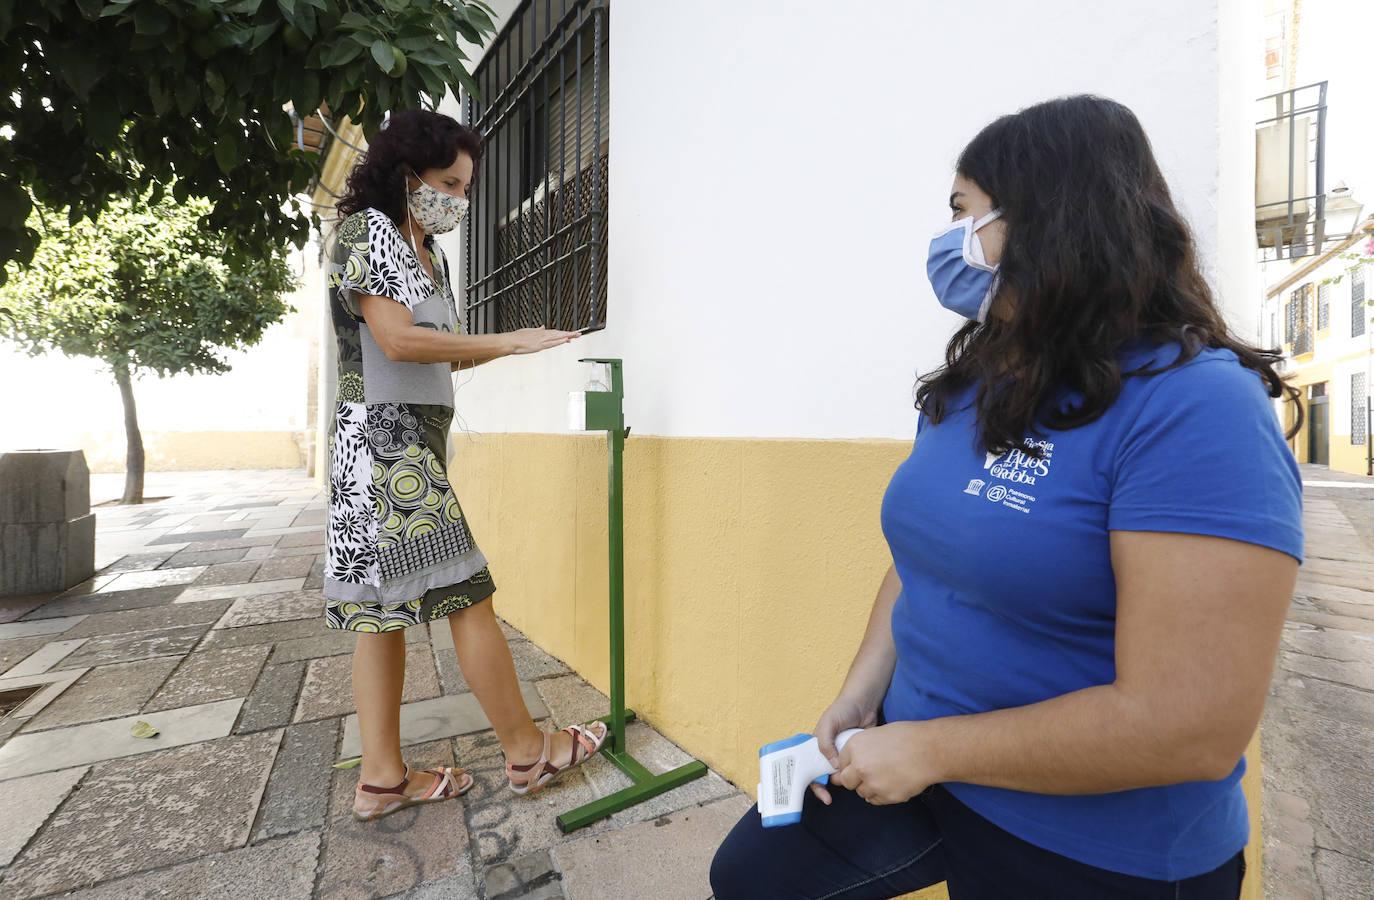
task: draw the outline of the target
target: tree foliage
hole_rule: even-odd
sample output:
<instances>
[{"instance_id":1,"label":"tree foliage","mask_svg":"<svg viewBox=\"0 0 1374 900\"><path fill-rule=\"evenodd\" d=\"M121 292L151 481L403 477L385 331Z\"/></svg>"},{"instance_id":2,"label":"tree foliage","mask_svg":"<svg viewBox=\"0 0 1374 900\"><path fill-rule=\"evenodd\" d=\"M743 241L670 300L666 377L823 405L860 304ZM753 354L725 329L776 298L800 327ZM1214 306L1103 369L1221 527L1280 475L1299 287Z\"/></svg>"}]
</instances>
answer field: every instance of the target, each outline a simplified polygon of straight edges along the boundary
<instances>
[{"instance_id":1,"label":"tree foliage","mask_svg":"<svg viewBox=\"0 0 1374 900\"><path fill-rule=\"evenodd\" d=\"M288 107L307 115L323 107L334 120L348 116L369 131L378 127L386 110L437 104L451 84L474 90L459 39L479 44L494 31L491 9L479 0L0 0L0 284L8 261L30 261L42 234L29 223L31 199L63 213L71 223L98 215L115 196L148 197L157 205L165 191L181 203L194 196L211 200L201 225L221 235L225 254L239 258L265 257L287 241L303 244L312 223L287 202L308 187L321 162L315 154L292 148L297 136Z\"/></svg>"},{"instance_id":2,"label":"tree foliage","mask_svg":"<svg viewBox=\"0 0 1374 900\"><path fill-rule=\"evenodd\" d=\"M295 287L282 247L260 259L225 261L218 242L197 223L211 209L208 200L179 203L166 196L154 205L116 198L98 218L71 225L65 217L35 207L28 225L45 235L30 265L22 268L12 263L9 282L0 288L0 332L33 354L56 350L68 355L101 359L117 371L151 371L163 376L180 373L221 373L229 369L220 351L257 344L266 329L290 311L283 296Z\"/></svg>"}]
</instances>

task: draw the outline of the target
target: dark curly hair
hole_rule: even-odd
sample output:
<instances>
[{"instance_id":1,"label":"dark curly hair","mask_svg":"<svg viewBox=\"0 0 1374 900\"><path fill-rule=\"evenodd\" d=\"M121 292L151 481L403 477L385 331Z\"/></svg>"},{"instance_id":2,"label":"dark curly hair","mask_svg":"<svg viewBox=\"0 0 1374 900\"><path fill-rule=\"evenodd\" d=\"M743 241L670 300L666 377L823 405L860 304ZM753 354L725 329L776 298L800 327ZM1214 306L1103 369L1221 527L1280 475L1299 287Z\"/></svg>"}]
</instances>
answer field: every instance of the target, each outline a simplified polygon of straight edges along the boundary
<instances>
[{"instance_id":1,"label":"dark curly hair","mask_svg":"<svg viewBox=\"0 0 1374 900\"><path fill-rule=\"evenodd\" d=\"M963 151L956 170L979 186L1003 212L1007 233L999 270L999 292L1015 300L1006 318L966 324L948 343L944 365L919 380L915 404L931 422L941 422L955 396L975 384L981 449L996 453L1019 447L1043 426L1059 430L1081 427L1100 418L1119 396L1125 377L1158 373L1163 369L1123 371L1118 352L1127 344L1140 339L1183 347L1172 368L1193 359L1204 347L1231 349L1243 365L1259 373L1271 397L1299 395L1275 370L1281 354L1257 349L1233 337L1198 266L1192 235L1174 203L1143 128L1132 111L1120 103L1093 96L1072 96L1032 106L987 125ZM1064 388L1082 394L1082 404L1066 409L1050 402Z\"/></svg>"},{"instance_id":2,"label":"dark curly hair","mask_svg":"<svg viewBox=\"0 0 1374 900\"><path fill-rule=\"evenodd\" d=\"M367 150L348 176L345 193L336 206L341 218L371 207L385 213L398 224L405 218L406 174L411 171L419 174L429 169L449 167L463 152L471 157L475 166L481 161L482 139L478 132L443 114L425 110L406 110L392 113L384 126L369 139Z\"/></svg>"}]
</instances>

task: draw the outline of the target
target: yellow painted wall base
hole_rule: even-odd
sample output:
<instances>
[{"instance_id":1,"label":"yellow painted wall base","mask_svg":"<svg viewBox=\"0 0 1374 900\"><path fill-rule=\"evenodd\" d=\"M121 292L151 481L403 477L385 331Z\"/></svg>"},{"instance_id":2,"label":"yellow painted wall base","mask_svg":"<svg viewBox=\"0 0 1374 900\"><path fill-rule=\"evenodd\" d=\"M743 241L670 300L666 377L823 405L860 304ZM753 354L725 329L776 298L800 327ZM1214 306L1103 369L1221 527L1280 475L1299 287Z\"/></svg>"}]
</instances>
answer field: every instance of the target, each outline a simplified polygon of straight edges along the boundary
<instances>
[{"instance_id":1,"label":"yellow painted wall base","mask_svg":"<svg viewBox=\"0 0 1374 900\"><path fill-rule=\"evenodd\" d=\"M891 561L879 525L879 503L892 472L910 451L907 441L746 440L631 437L626 450L626 516L627 692L629 704L658 729L751 794L757 779L757 747L810 727L838 690L860 639L876 589ZM499 586L495 604L503 617L604 691L608 686L606 439L598 435L495 434L475 437L454 436L451 477ZM1246 782L1255 834L1246 898L1259 898L1259 761L1256 741ZM942 889L917 896L943 897Z\"/></svg>"},{"instance_id":2,"label":"yellow painted wall base","mask_svg":"<svg viewBox=\"0 0 1374 900\"><path fill-rule=\"evenodd\" d=\"M306 458L303 448L308 438L305 432L283 431L241 432L145 432L143 436L147 471L204 471L234 469L296 469L305 467ZM91 473L119 473L125 470L126 442L121 433L86 433L73 443L85 454Z\"/></svg>"}]
</instances>

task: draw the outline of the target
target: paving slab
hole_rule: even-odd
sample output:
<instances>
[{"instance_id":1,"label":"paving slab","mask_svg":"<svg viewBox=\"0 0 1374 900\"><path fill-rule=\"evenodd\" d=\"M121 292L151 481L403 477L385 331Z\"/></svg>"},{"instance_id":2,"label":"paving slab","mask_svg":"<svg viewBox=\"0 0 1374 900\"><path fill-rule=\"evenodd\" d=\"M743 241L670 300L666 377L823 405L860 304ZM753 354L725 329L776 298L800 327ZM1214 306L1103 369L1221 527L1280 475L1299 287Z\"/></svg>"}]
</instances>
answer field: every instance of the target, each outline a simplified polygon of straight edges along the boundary
<instances>
[{"instance_id":1,"label":"paving slab","mask_svg":"<svg viewBox=\"0 0 1374 900\"><path fill-rule=\"evenodd\" d=\"M273 545L260 545L248 549L243 558L242 562L246 563L255 561L259 562L273 557Z\"/></svg>"},{"instance_id":2,"label":"paving slab","mask_svg":"<svg viewBox=\"0 0 1374 900\"><path fill-rule=\"evenodd\" d=\"M532 642L526 640L509 642L518 677L525 681L534 681L569 674L570 670L564 663L549 654Z\"/></svg>"},{"instance_id":3,"label":"paving slab","mask_svg":"<svg viewBox=\"0 0 1374 900\"><path fill-rule=\"evenodd\" d=\"M181 662L180 657L160 657L152 659L92 668L28 721L22 730L27 733L133 715L137 713Z\"/></svg>"},{"instance_id":4,"label":"paving slab","mask_svg":"<svg viewBox=\"0 0 1374 900\"><path fill-rule=\"evenodd\" d=\"M314 558L306 578L304 586L308 590L322 590L324 586L325 566L325 562L321 557L317 556Z\"/></svg>"},{"instance_id":5,"label":"paving slab","mask_svg":"<svg viewBox=\"0 0 1374 900\"><path fill-rule=\"evenodd\" d=\"M41 674L57 667L69 656L85 643L84 639L50 641L3 673L7 677L21 677Z\"/></svg>"},{"instance_id":6,"label":"paving slab","mask_svg":"<svg viewBox=\"0 0 1374 900\"><path fill-rule=\"evenodd\" d=\"M446 696L404 704L401 709L401 740L403 747L490 729L491 725L472 693L454 696ZM361 749L356 713L344 719L344 736L339 758L348 758L360 755ZM547 717L547 712L532 684L521 684L521 691L530 714L537 720Z\"/></svg>"},{"instance_id":7,"label":"paving slab","mask_svg":"<svg viewBox=\"0 0 1374 900\"><path fill-rule=\"evenodd\" d=\"M238 597L216 628L230 628L301 619L318 619L323 630L325 599L317 591L295 591Z\"/></svg>"},{"instance_id":8,"label":"paving slab","mask_svg":"<svg viewBox=\"0 0 1374 900\"><path fill-rule=\"evenodd\" d=\"M179 551L162 564L159 571L181 568L195 568L202 569L211 565L241 561L247 552L247 548L222 548L218 549L187 549Z\"/></svg>"},{"instance_id":9,"label":"paving slab","mask_svg":"<svg viewBox=\"0 0 1374 900\"><path fill-rule=\"evenodd\" d=\"M186 588L182 586L167 586L70 597L64 596L45 604L26 616L24 621L34 621L58 617L109 612L166 605L172 603Z\"/></svg>"},{"instance_id":10,"label":"paving slab","mask_svg":"<svg viewBox=\"0 0 1374 900\"><path fill-rule=\"evenodd\" d=\"M465 799L468 810L468 826L473 844L475 860L479 866L492 866L545 850L568 839L557 827L556 815L595 800L598 794L585 777L585 766L572 770L533 796L518 796L509 791L500 744L493 731L486 731L457 738L458 762L475 777L475 786ZM601 833L609 827L604 820L577 834Z\"/></svg>"},{"instance_id":11,"label":"paving slab","mask_svg":"<svg viewBox=\"0 0 1374 900\"><path fill-rule=\"evenodd\" d=\"M290 726L286 729L280 749L277 754L258 815L252 838L254 843L296 832L323 827L327 820L332 776L339 730L339 720L325 720Z\"/></svg>"},{"instance_id":12,"label":"paving slab","mask_svg":"<svg viewBox=\"0 0 1374 900\"><path fill-rule=\"evenodd\" d=\"M191 584L197 580L207 567L203 566L188 566L176 568L169 568L147 571L131 572L118 575L110 582L100 588L98 592L110 592L153 587Z\"/></svg>"},{"instance_id":13,"label":"paving slab","mask_svg":"<svg viewBox=\"0 0 1374 900\"><path fill-rule=\"evenodd\" d=\"M5 891L16 900L73 889L239 847L245 843L280 739L279 733L267 732L256 735L226 738L93 767L82 785L6 873Z\"/></svg>"},{"instance_id":14,"label":"paving slab","mask_svg":"<svg viewBox=\"0 0 1374 900\"><path fill-rule=\"evenodd\" d=\"M181 656L191 651L209 628L204 625L190 625L152 631L136 632L89 638L83 646L65 660L62 667L100 666L160 656Z\"/></svg>"},{"instance_id":15,"label":"paving slab","mask_svg":"<svg viewBox=\"0 0 1374 900\"><path fill-rule=\"evenodd\" d=\"M15 736L0 747L0 780L148 753L223 737L229 734L243 701L236 699L159 713L139 715ZM138 720L146 720L162 732L158 737L150 739L134 738L129 731Z\"/></svg>"},{"instance_id":16,"label":"paving slab","mask_svg":"<svg viewBox=\"0 0 1374 900\"><path fill-rule=\"evenodd\" d=\"M12 622L0 625L0 642L17 638L35 636L50 636L62 634L74 627L85 619L86 615L75 615ZM51 640L52 636L44 639Z\"/></svg>"},{"instance_id":17,"label":"paving slab","mask_svg":"<svg viewBox=\"0 0 1374 900\"><path fill-rule=\"evenodd\" d=\"M10 677L0 677L0 691L34 688L27 698L0 720L0 739L7 739L55 700L73 684L87 673L89 669L64 669L30 676Z\"/></svg>"},{"instance_id":18,"label":"paving slab","mask_svg":"<svg viewBox=\"0 0 1374 900\"><path fill-rule=\"evenodd\" d=\"M478 900L482 897L471 872L467 871L459 874L439 879L415 888L399 896L406 900ZM496 900L493 896L487 900Z\"/></svg>"},{"instance_id":19,"label":"paving slab","mask_svg":"<svg viewBox=\"0 0 1374 900\"><path fill-rule=\"evenodd\" d=\"M228 540L242 537L247 529L227 529L225 530L171 533L160 538L147 542L151 545L167 543L183 543L209 541Z\"/></svg>"},{"instance_id":20,"label":"paving slab","mask_svg":"<svg viewBox=\"0 0 1374 900\"><path fill-rule=\"evenodd\" d=\"M545 849L488 867L482 874L484 896L491 898L528 898L555 897L561 900L564 896L561 885L561 875L555 867L550 853Z\"/></svg>"},{"instance_id":21,"label":"paving slab","mask_svg":"<svg viewBox=\"0 0 1374 900\"><path fill-rule=\"evenodd\" d=\"M167 898L194 898L198 900L310 900L321 843L320 832L307 832L298 835L206 857L155 872L142 873L68 895L65 900L163 900Z\"/></svg>"},{"instance_id":22,"label":"paving slab","mask_svg":"<svg viewBox=\"0 0 1374 900\"><path fill-rule=\"evenodd\" d=\"M57 594L40 594L17 596L0 597L0 625L13 622L21 618L57 596Z\"/></svg>"},{"instance_id":23,"label":"paving slab","mask_svg":"<svg viewBox=\"0 0 1374 900\"><path fill-rule=\"evenodd\" d=\"M302 555L270 559L263 562L259 570L251 580L256 581L269 581L295 577L304 577L308 575L313 563L313 557Z\"/></svg>"},{"instance_id":24,"label":"paving slab","mask_svg":"<svg viewBox=\"0 0 1374 900\"><path fill-rule=\"evenodd\" d=\"M322 633L316 636L292 639L276 643L271 660L273 664L352 653L356 645L357 635L351 632L335 629L321 629Z\"/></svg>"},{"instance_id":25,"label":"paving slab","mask_svg":"<svg viewBox=\"0 0 1374 900\"><path fill-rule=\"evenodd\" d=\"M299 722L345 715L354 710L352 691L352 656L334 656L311 660L308 664L294 721ZM407 645L405 678L402 703L411 703L439 696L440 691L431 653L427 644L417 643Z\"/></svg>"},{"instance_id":26,"label":"paving slab","mask_svg":"<svg viewBox=\"0 0 1374 900\"><path fill-rule=\"evenodd\" d=\"M97 592L117 578L116 574L105 573L96 575L72 587L61 593L60 597L74 597L88 595Z\"/></svg>"},{"instance_id":27,"label":"paving slab","mask_svg":"<svg viewBox=\"0 0 1374 900\"><path fill-rule=\"evenodd\" d=\"M283 535L277 540L276 545L279 548L308 547L320 547L323 553L324 539L323 528L318 528L299 533Z\"/></svg>"},{"instance_id":28,"label":"paving slab","mask_svg":"<svg viewBox=\"0 0 1374 900\"><path fill-rule=\"evenodd\" d=\"M547 679L537 684L539 694L547 706L558 727L585 722L608 714L610 707L606 696L576 675Z\"/></svg>"},{"instance_id":29,"label":"paving slab","mask_svg":"<svg viewBox=\"0 0 1374 900\"><path fill-rule=\"evenodd\" d=\"M276 665L268 665L263 669L245 702L235 733L246 733L272 728L280 728L290 723L296 704L304 673L305 662L299 661Z\"/></svg>"},{"instance_id":30,"label":"paving slab","mask_svg":"<svg viewBox=\"0 0 1374 900\"><path fill-rule=\"evenodd\" d=\"M123 556L115 562L101 570L102 574L115 574L156 569L169 559L176 552L170 549L163 551L137 552ZM96 542L100 543L99 535Z\"/></svg>"},{"instance_id":31,"label":"paving slab","mask_svg":"<svg viewBox=\"0 0 1374 900\"><path fill-rule=\"evenodd\" d=\"M88 771L88 767L79 767L11 780L4 783L6 814L0 818L0 870L9 865Z\"/></svg>"},{"instance_id":32,"label":"paving slab","mask_svg":"<svg viewBox=\"0 0 1374 900\"><path fill-rule=\"evenodd\" d=\"M1374 895L1374 861L1334 852L1320 847L1316 855L1316 865L1317 879L1327 900L1341 900L1345 898L1352 900L1366 900Z\"/></svg>"},{"instance_id":33,"label":"paving slab","mask_svg":"<svg viewBox=\"0 0 1374 900\"><path fill-rule=\"evenodd\" d=\"M390 897L426 884L471 874L465 821L463 799L412 807L372 823L355 823L350 816L359 770L336 771L317 893L318 898L360 898ZM453 751L449 741L437 741L413 747L408 755L412 767L453 766Z\"/></svg>"},{"instance_id":34,"label":"paving slab","mask_svg":"<svg viewBox=\"0 0 1374 900\"><path fill-rule=\"evenodd\" d=\"M598 900L607 896L650 897L660 900L699 900L712 895L708 873L716 847L751 805L747 797L737 796L705 806L683 810L664 819L632 825L608 835L595 835L555 847L551 854L563 877L563 888L569 900Z\"/></svg>"},{"instance_id":35,"label":"paving slab","mask_svg":"<svg viewBox=\"0 0 1374 900\"><path fill-rule=\"evenodd\" d=\"M270 556L274 558L312 557L325 552L325 545L321 544L311 544L287 546L279 546L272 549Z\"/></svg>"},{"instance_id":36,"label":"paving slab","mask_svg":"<svg viewBox=\"0 0 1374 900\"><path fill-rule=\"evenodd\" d=\"M299 591L303 587L304 577L246 584L194 586L185 589L177 599L178 603L201 602L208 600L235 599L270 594Z\"/></svg>"},{"instance_id":37,"label":"paving slab","mask_svg":"<svg viewBox=\"0 0 1374 900\"><path fill-rule=\"evenodd\" d=\"M245 626L229 629L212 629L205 636L201 649L207 649L213 647L236 646L311 638L333 633L318 620L296 620L256 626Z\"/></svg>"},{"instance_id":38,"label":"paving slab","mask_svg":"<svg viewBox=\"0 0 1374 900\"><path fill-rule=\"evenodd\" d=\"M0 678L4 675L8 670L43 647L51 640L51 636L43 635L31 636L0 640Z\"/></svg>"},{"instance_id":39,"label":"paving slab","mask_svg":"<svg viewBox=\"0 0 1374 900\"><path fill-rule=\"evenodd\" d=\"M219 620L231 605L231 600L190 604L171 604L83 616L80 622L61 636L66 639L94 637L106 637L129 633L155 631L168 628L198 625L209 627Z\"/></svg>"},{"instance_id":40,"label":"paving slab","mask_svg":"<svg viewBox=\"0 0 1374 900\"><path fill-rule=\"evenodd\" d=\"M227 699L248 697L269 654L269 648L261 645L243 647L208 650L192 654L185 658L180 667L153 697L145 708L144 712L155 712Z\"/></svg>"}]
</instances>

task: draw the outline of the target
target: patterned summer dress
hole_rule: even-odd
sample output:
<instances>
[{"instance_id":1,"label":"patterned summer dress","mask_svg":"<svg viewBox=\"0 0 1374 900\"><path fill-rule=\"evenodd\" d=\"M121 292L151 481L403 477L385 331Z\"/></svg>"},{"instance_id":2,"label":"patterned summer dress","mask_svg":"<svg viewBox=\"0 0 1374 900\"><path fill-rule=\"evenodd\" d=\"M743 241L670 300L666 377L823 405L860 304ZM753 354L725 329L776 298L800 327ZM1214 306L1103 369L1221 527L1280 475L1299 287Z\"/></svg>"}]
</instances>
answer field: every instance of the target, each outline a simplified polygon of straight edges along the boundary
<instances>
[{"instance_id":1,"label":"patterned summer dress","mask_svg":"<svg viewBox=\"0 0 1374 900\"><path fill-rule=\"evenodd\" d=\"M437 619L491 597L495 589L484 557L474 541L447 474L447 435L453 415L454 398L449 365L389 361L372 336L358 306L361 295L382 295L406 306L418 326L451 332L460 328L443 252L429 240L420 251L430 253L437 283L425 273L408 242L386 214L370 208L348 217L339 227L328 271L330 310L338 348L338 398L330 444L330 477L325 579L326 619L329 627L364 632L388 631Z\"/></svg>"}]
</instances>

